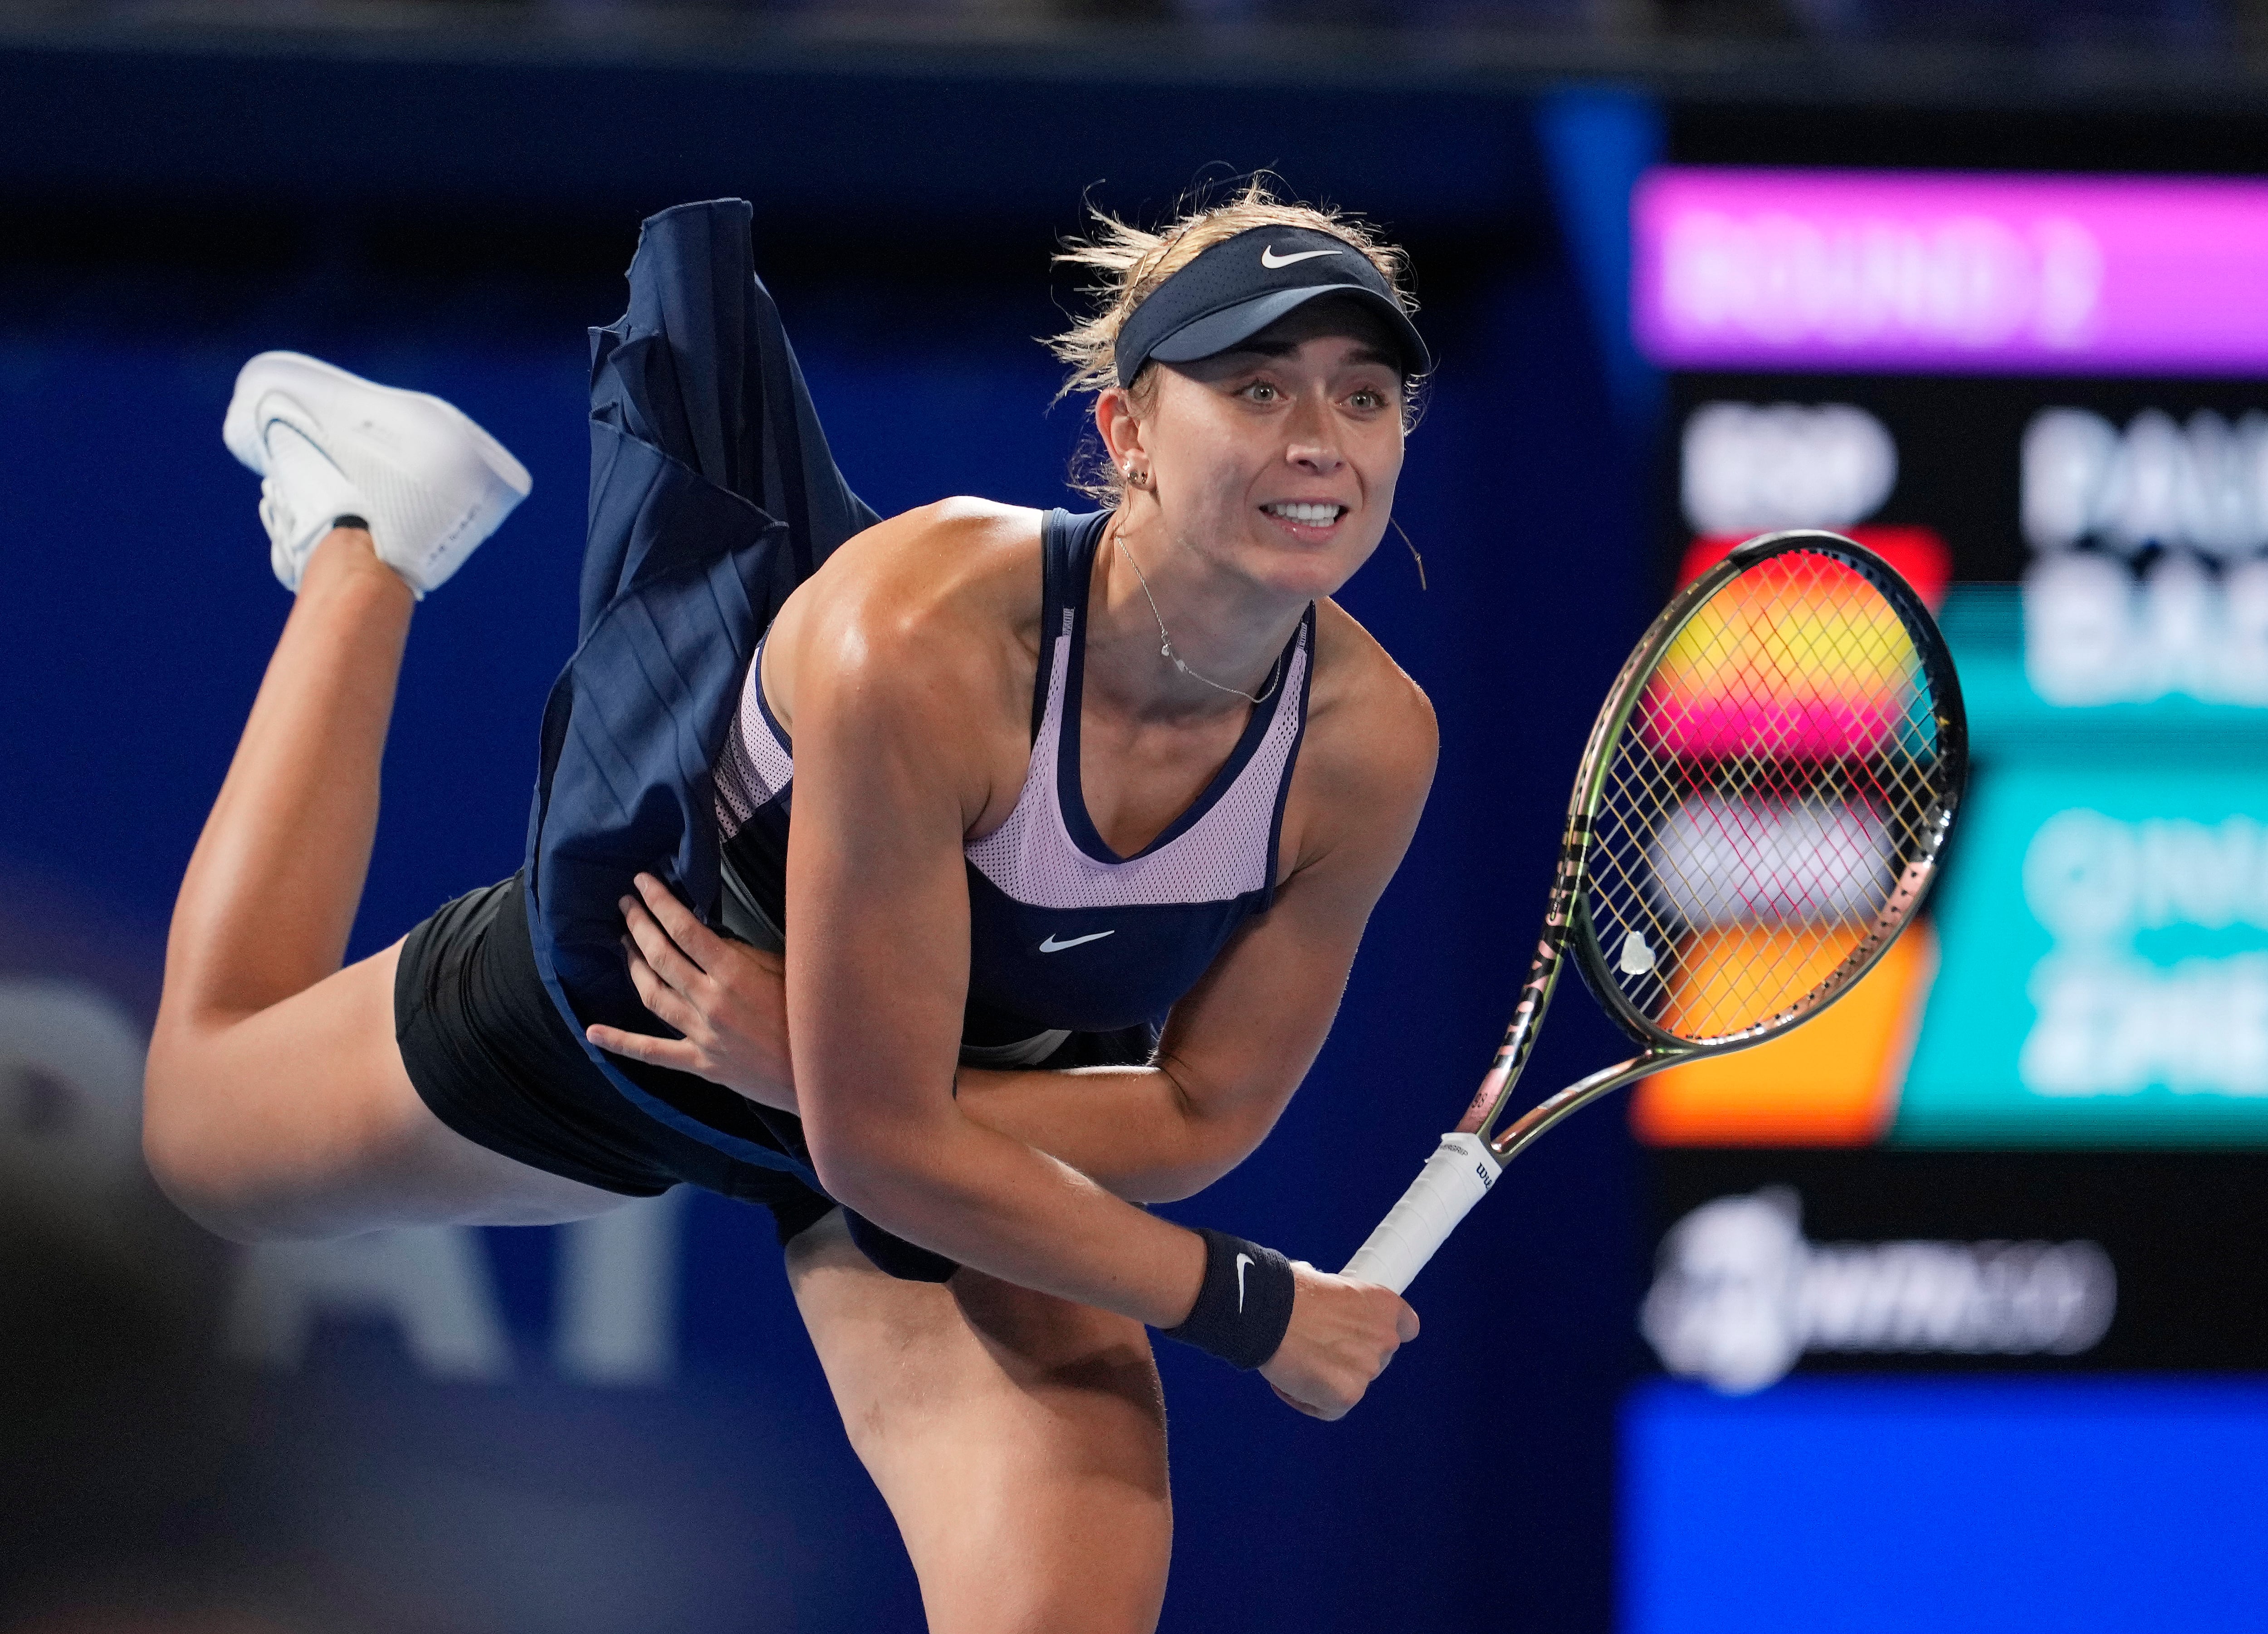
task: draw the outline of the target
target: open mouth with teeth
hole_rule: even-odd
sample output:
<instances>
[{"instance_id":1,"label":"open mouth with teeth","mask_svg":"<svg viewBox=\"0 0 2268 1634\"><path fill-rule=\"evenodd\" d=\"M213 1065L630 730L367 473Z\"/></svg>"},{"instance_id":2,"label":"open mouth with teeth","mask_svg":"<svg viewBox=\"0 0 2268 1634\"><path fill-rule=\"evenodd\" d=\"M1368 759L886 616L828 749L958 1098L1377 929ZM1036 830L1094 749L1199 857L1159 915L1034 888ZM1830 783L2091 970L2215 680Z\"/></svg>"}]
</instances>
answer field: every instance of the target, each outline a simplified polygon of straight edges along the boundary
<instances>
[{"instance_id":1,"label":"open mouth with teeth","mask_svg":"<svg viewBox=\"0 0 2268 1634\"><path fill-rule=\"evenodd\" d=\"M1276 502L1261 506L1264 512L1281 520L1308 527L1328 527L1335 524L1345 512L1346 507L1329 502Z\"/></svg>"}]
</instances>

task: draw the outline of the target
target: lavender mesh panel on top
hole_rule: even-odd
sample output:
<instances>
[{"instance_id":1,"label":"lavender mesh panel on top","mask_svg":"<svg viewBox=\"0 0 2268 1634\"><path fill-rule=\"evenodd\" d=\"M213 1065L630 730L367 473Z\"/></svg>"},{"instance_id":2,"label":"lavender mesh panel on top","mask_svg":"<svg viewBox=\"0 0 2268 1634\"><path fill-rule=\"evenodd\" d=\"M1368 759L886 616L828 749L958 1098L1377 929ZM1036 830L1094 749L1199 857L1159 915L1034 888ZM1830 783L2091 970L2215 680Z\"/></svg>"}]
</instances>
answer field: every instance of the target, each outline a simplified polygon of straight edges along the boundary
<instances>
[{"instance_id":1,"label":"lavender mesh panel on top","mask_svg":"<svg viewBox=\"0 0 2268 1634\"><path fill-rule=\"evenodd\" d=\"M1042 721L1023 788L1014 809L998 830L966 848L968 859L1009 898L1033 907L1069 909L1227 901L1270 885L1275 806L1282 778L1298 736L1308 644L1304 628L1283 678L1264 738L1228 789L1190 828L1152 852L1120 863L1104 863L1083 852L1069 833L1058 799L1057 775L1073 616L1067 611L1057 642Z\"/></svg>"},{"instance_id":2,"label":"lavender mesh panel on top","mask_svg":"<svg viewBox=\"0 0 2268 1634\"><path fill-rule=\"evenodd\" d=\"M1949 791L1923 656L1894 607L1861 575L1834 556L1800 551L1767 559L1720 588L1677 635L1646 685L1605 777L1585 902L1610 973L1638 1013L1683 1039L1724 1038L1806 1009L1831 990L1852 955L1869 942L1902 880L1925 853L1930 814Z\"/></svg>"},{"instance_id":3,"label":"lavender mesh panel on top","mask_svg":"<svg viewBox=\"0 0 2268 1634\"><path fill-rule=\"evenodd\" d=\"M727 840L738 833L754 813L778 797L792 779L792 759L774 733L762 705L760 672L763 646L761 641L750 665L720 757L713 769L714 804L721 835Z\"/></svg>"}]
</instances>

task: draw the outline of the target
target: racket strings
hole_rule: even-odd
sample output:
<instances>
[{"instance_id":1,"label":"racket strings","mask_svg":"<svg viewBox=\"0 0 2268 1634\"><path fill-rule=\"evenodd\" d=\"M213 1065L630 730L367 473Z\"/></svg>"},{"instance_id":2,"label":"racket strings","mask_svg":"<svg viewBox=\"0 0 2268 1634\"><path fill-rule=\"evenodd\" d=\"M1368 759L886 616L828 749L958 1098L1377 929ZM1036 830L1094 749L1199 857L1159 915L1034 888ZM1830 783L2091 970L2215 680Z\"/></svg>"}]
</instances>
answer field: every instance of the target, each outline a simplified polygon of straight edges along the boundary
<instances>
[{"instance_id":1,"label":"racket strings","mask_svg":"<svg viewBox=\"0 0 2268 1634\"><path fill-rule=\"evenodd\" d=\"M1645 681L1602 782L1586 905L1606 964L1630 1005L1654 1025L1695 1041L1734 1035L1807 1010L1837 987L1857 954L1870 948L1912 862L1931 844L1933 815L1947 792L1935 704L1921 650L1895 608L1865 577L1837 557L1803 550L1770 558L1725 585L1690 619Z\"/></svg>"}]
</instances>

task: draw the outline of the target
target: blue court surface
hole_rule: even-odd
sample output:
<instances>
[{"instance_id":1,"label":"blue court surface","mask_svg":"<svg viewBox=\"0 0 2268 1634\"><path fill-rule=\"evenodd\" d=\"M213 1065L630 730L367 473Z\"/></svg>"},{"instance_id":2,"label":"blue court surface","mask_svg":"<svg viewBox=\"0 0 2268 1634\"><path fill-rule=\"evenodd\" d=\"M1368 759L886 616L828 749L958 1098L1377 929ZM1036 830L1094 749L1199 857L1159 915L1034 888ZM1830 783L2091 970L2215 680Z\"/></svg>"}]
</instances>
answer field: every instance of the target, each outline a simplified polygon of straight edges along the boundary
<instances>
[{"instance_id":1,"label":"blue court surface","mask_svg":"<svg viewBox=\"0 0 2268 1634\"><path fill-rule=\"evenodd\" d=\"M2268 1625L2268 1381L2134 1377L2093 1380L1846 1379L1793 1380L1747 1399L1667 1382L1641 1387L1624 1405L1620 1627L1628 1634L1868 1634L1889 1630L1982 1634L2256 1630Z\"/></svg>"}]
</instances>

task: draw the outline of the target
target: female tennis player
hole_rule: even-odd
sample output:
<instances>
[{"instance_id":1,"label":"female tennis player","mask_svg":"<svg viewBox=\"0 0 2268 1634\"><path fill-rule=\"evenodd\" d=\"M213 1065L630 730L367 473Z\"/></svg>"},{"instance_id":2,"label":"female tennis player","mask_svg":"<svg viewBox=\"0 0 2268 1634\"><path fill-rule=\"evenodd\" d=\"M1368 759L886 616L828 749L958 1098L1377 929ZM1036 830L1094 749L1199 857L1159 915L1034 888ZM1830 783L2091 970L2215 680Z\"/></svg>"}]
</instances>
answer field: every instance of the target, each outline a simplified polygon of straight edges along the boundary
<instances>
[{"instance_id":1,"label":"female tennis player","mask_svg":"<svg viewBox=\"0 0 2268 1634\"><path fill-rule=\"evenodd\" d=\"M593 335L593 495L581 645L548 710L527 867L446 907L385 952L341 968L373 838L381 754L409 617L528 489L513 458L449 405L278 352L246 365L224 435L262 482L274 566L298 597L180 894L148 1078L147 1149L160 1181L195 1216L230 1236L340 1234L402 1224L558 1222L689 1182L771 1208L797 1298L854 1445L900 1522L936 1630L1150 1630L1160 1614L1171 1536L1162 1407L1145 1324L1261 1373L1288 1402L1325 1418L1345 1413L1418 1325L1400 1298L1220 1233L1185 1230L1136 1206L1197 1192L1258 1145L1322 1044L1366 918L1413 832L1437 742L1423 695L1330 597L1379 544L1395 498L1410 385L1431 367L1399 288L1399 256L1347 218L1277 202L1259 185L1153 234L1108 219L1070 258L1101 275L1098 309L1057 343L1092 402L1105 509L1083 517L956 498L877 522L836 472L769 298L749 272L746 205L687 205L646 224L623 322Z\"/></svg>"}]
</instances>

